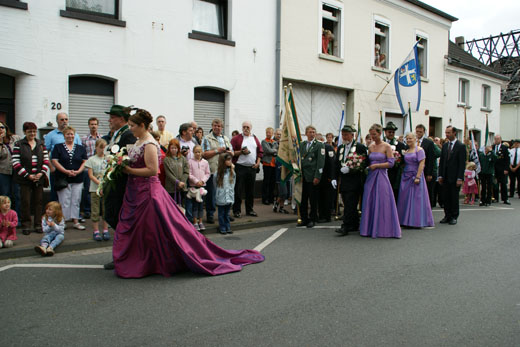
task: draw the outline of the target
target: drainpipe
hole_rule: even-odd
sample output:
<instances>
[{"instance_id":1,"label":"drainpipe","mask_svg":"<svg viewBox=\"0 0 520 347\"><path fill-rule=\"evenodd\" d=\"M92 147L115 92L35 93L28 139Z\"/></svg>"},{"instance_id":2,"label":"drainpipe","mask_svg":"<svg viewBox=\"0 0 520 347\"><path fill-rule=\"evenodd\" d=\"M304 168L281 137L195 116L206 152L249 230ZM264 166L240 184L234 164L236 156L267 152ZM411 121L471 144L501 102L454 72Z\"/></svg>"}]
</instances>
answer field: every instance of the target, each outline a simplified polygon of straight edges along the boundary
<instances>
[{"instance_id":1,"label":"drainpipe","mask_svg":"<svg viewBox=\"0 0 520 347\"><path fill-rule=\"evenodd\" d=\"M280 106L281 84L281 28L281 0L276 0L276 39L275 62L275 124L275 129L279 127L280 121Z\"/></svg>"}]
</instances>

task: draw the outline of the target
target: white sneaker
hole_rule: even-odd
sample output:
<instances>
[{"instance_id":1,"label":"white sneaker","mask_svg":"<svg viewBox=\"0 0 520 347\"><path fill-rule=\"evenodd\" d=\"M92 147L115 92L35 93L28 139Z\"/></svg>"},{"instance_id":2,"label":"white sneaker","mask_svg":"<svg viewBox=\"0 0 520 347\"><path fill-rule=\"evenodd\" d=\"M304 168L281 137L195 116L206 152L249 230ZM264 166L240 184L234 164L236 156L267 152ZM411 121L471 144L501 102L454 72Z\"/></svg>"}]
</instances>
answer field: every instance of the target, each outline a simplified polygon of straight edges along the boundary
<instances>
[{"instance_id":1,"label":"white sneaker","mask_svg":"<svg viewBox=\"0 0 520 347\"><path fill-rule=\"evenodd\" d=\"M284 206L285 206L289 205L289 201L286 199L284 202Z\"/></svg>"},{"instance_id":2,"label":"white sneaker","mask_svg":"<svg viewBox=\"0 0 520 347\"><path fill-rule=\"evenodd\" d=\"M80 230L84 230L86 229L85 226L84 226L79 223L75 223L73 227L76 229Z\"/></svg>"},{"instance_id":3,"label":"white sneaker","mask_svg":"<svg viewBox=\"0 0 520 347\"><path fill-rule=\"evenodd\" d=\"M6 240L4 243L3 247L5 248L9 248L13 246L13 241L11 240ZM1 245L1 241L0 243Z\"/></svg>"}]
</instances>

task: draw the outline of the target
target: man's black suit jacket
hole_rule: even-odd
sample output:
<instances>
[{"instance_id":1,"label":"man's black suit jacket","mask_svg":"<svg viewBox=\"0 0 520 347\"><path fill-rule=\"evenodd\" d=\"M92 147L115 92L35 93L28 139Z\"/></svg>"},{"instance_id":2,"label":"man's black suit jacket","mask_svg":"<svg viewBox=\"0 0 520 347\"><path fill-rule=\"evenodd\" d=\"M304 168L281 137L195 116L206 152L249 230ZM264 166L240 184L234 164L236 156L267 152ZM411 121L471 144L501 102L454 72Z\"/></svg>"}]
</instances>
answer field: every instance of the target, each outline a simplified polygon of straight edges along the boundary
<instances>
[{"instance_id":1,"label":"man's black suit jacket","mask_svg":"<svg viewBox=\"0 0 520 347\"><path fill-rule=\"evenodd\" d=\"M349 153L344 153L340 150L346 146L342 144L337 148L335 164L334 177L336 180L341 177L340 192L355 191L360 191L363 187L364 173L360 172L356 172L345 174L341 173L341 162L344 156ZM368 161L367 147L360 143L355 143L356 153L360 155L364 155Z\"/></svg>"},{"instance_id":2,"label":"man's black suit jacket","mask_svg":"<svg viewBox=\"0 0 520 347\"><path fill-rule=\"evenodd\" d=\"M439 177L443 177L443 184L446 183L453 184L457 182L457 180L464 180L464 175L466 159L466 146L457 140L453 146L450 155L449 150L449 142L444 143L441 153L439 168Z\"/></svg>"},{"instance_id":3,"label":"man's black suit jacket","mask_svg":"<svg viewBox=\"0 0 520 347\"><path fill-rule=\"evenodd\" d=\"M500 172L509 171L510 161L510 156L508 148L502 144L501 144L497 154L497 160L495 163L495 170L496 172ZM493 152L495 152L495 148L499 145L493 145Z\"/></svg>"},{"instance_id":4,"label":"man's black suit jacket","mask_svg":"<svg viewBox=\"0 0 520 347\"><path fill-rule=\"evenodd\" d=\"M424 136L422 141L421 146L425 152L425 162L424 175L427 176L433 176L433 172L435 160L435 154L433 146L436 145L431 140L425 137Z\"/></svg>"}]
</instances>

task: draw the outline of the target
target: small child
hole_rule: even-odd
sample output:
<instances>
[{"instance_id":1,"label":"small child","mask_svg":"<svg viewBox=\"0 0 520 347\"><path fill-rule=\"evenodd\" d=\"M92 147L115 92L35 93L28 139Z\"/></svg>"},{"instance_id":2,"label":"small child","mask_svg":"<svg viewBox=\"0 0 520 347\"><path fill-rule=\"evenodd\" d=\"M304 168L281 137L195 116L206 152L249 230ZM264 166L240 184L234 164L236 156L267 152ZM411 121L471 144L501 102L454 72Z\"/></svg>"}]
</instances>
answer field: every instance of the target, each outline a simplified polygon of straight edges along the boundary
<instances>
[{"instance_id":1,"label":"small child","mask_svg":"<svg viewBox=\"0 0 520 347\"><path fill-rule=\"evenodd\" d=\"M478 189L476 179L475 180L476 174L476 164L473 162L468 162L466 166L466 171L465 169L464 177L463 194L465 194L464 204L468 204L474 205L475 198L475 194L478 194Z\"/></svg>"},{"instance_id":2,"label":"small child","mask_svg":"<svg viewBox=\"0 0 520 347\"><path fill-rule=\"evenodd\" d=\"M233 233L230 228L230 222L229 213L234 201L234 192L236 177L234 170L234 166L232 163L232 157L228 152L224 155L220 156L217 172L214 179L216 188L215 193L215 203L218 208L219 232L222 234Z\"/></svg>"},{"instance_id":3,"label":"small child","mask_svg":"<svg viewBox=\"0 0 520 347\"><path fill-rule=\"evenodd\" d=\"M54 255L54 249L61 244L64 239L65 220L63 216L61 205L55 201L50 201L45 208L45 213L42 218L42 227L44 235L39 246L35 246L35 251L43 256L47 255L50 256Z\"/></svg>"},{"instance_id":4,"label":"small child","mask_svg":"<svg viewBox=\"0 0 520 347\"><path fill-rule=\"evenodd\" d=\"M93 233L93 238L95 241L110 240L110 235L108 231L108 225L106 221L103 221L103 233L102 238L99 229L99 223L102 206L103 206L101 197L97 195L97 190L101 180L105 172L107 164L104 155L104 150L108 143L103 139L98 139L95 144L95 155L90 157L84 166L88 169L88 175L91 181L89 191L91 198L91 210L92 212L91 217L94 230Z\"/></svg>"},{"instance_id":5,"label":"small child","mask_svg":"<svg viewBox=\"0 0 520 347\"><path fill-rule=\"evenodd\" d=\"M17 240L16 231L16 227L18 223L18 217L15 211L11 210L11 201L9 197L5 196L0 196L0 248L4 247L9 248L13 246L13 241Z\"/></svg>"},{"instance_id":6,"label":"small child","mask_svg":"<svg viewBox=\"0 0 520 347\"><path fill-rule=\"evenodd\" d=\"M189 180L190 187L196 188L200 193L200 188L206 185L206 183L210 176L209 162L202 158L202 147L198 145L193 148L193 158L189 160L188 164L189 166ZM191 202L192 207L193 225L197 231L204 231L206 226L202 223L203 211L203 205L202 201L199 201L190 197L191 195L187 197Z\"/></svg>"}]
</instances>

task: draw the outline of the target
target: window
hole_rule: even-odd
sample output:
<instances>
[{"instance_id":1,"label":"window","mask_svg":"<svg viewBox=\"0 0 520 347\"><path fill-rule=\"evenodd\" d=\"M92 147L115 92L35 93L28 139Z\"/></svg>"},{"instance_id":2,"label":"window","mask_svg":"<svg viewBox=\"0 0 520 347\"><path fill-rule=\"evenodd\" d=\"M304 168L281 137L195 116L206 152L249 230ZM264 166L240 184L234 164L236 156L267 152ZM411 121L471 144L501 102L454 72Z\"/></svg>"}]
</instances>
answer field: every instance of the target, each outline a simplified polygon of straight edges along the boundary
<instances>
[{"instance_id":1,"label":"window","mask_svg":"<svg viewBox=\"0 0 520 347\"><path fill-rule=\"evenodd\" d=\"M340 8L327 3L322 3L322 19L321 23L322 27L321 52L323 54L332 55L341 58L341 10Z\"/></svg>"},{"instance_id":2,"label":"window","mask_svg":"<svg viewBox=\"0 0 520 347\"><path fill-rule=\"evenodd\" d=\"M91 14L105 16L114 18L118 18L118 14L119 0L66 0L66 7L67 11L76 11Z\"/></svg>"},{"instance_id":3,"label":"window","mask_svg":"<svg viewBox=\"0 0 520 347\"><path fill-rule=\"evenodd\" d=\"M417 51L419 63L420 72L420 76L423 78L427 78L428 74L428 38L422 35L416 35L416 41L419 41L417 45Z\"/></svg>"},{"instance_id":4,"label":"window","mask_svg":"<svg viewBox=\"0 0 520 347\"><path fill-rule=\"evenodd\" d=\"M193 31L218 36L216 37L226 38L226 14L227 10L226 1L222 1L214 0L216 1L204 0L194 0L193 5Z\"/></svg>"},{"instance_id":5,"label":"window","mask_svg":"<svg viewBox=\"0 0 520 347\"><path fill-rule=\"evenodd\" d=\"M0 6L2 6L20 9L23 10L27 10L28 8L28 4L25 2L24 2L17 0L0 0Z\"/></svg>"},{"instance_id":6,"label":"window","mask_svg":"<svg viewBox=\"0 0 520 347\"><path fill-rule=\"evenodd\" d=\"M390 36L390 25L376 18L374 26L374 49L373 66L384 69L388 69L389 54Z\"/></svg>"},{"instance_id":7,"label":"window","mask_svg":"<svg viewBox=\"0 0 520 347\"><path fill-rule=\"evenodd\" d=\"M465 106L469 106L469 81L464 79L459 79L459 87L458 100L459 104Z\"/></svg>"},{"instance_id":8,"label":"window","mask_svg":"<svg viewBox=\"0 0 520 347\"><path fill-rule=\"evenodd\" d=\"M490 109L490 101L491 87L487 85L482 85L482 108L488 110Z\"/></svg>"}]
</instances>

